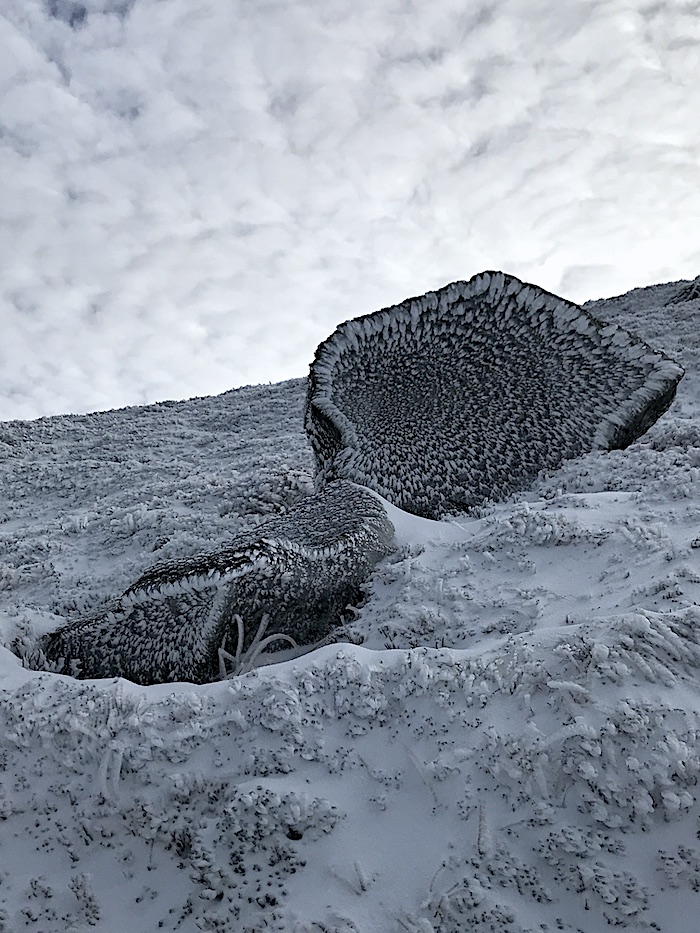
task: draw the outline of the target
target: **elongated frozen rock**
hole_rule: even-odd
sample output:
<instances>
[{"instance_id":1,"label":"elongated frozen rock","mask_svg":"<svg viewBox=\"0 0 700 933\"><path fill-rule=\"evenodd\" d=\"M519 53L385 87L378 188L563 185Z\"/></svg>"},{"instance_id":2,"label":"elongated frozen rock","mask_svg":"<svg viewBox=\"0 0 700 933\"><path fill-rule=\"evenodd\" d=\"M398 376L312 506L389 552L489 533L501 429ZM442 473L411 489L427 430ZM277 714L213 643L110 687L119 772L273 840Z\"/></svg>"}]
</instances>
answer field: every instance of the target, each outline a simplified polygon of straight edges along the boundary
<instances>
[{"instance_id":1,"label":"elongated frozen rock","mask_svg":"<svg viewBox=\"0 0 700 933\"><path fill-rule=\"evenodd\" d=\"M80 678L123 677L143 685L174 681L209 682L220 677L220 649L223 645L232 657L250 650L261 623L267 617L265 636L284 634L302 646L312 644L328 635L341 622L348 606L360 602L363 584L375 563L393 550L393 528L377 495L343 481L327 485L321 494L307 498L287 513L263 522L253 530L237 537L227 549L154 566L101 614L70 623L45 638L40 646L48 662L66 673L74 672L76 660Z\"/></svg>"},{"instance_id":2,"label":"elongated frozen rock","mask_svg":"<svg viewBox=\"0 0 700 933\"><path fill-rule=\"evenodd\" d=\"M501 272L487 272L343 324L318 347L310 374L305 423L317 460L320 484L343 477L375 490L400 508L430 518L471 509L487 500L500 500L530 484L540 470L555 468L567 459L595 449L624 448L646 431L671 404L683 368L615 324L604 324L578 306Z\"/></svg>"}]
</instances>

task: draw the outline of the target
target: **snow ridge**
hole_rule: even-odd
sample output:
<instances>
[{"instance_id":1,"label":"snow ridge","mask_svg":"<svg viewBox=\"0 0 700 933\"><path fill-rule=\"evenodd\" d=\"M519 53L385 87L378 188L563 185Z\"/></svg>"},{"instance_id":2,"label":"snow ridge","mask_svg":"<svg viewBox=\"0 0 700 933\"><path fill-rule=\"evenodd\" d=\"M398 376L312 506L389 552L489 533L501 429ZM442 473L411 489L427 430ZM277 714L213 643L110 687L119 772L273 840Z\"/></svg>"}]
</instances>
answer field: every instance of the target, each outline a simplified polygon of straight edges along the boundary
<instances>
[{"instance_id":1,"label":"snow ridge","mask_svg":"<svg viewBox=\"0 0 700 933\"><path fill-rule=\"evenodd\" d=\"M530 485L540 470L550 469L589 450L624 448L646 431L671 404L683 369L616 324L604 324L581 308L502 272L484 273L343 324L318 348L311 369L305 422L323 479L346 478L370 487L402 509L436 519L447 513L468 511L488 500L499 500Z\"/></svg>"}]
</instances>

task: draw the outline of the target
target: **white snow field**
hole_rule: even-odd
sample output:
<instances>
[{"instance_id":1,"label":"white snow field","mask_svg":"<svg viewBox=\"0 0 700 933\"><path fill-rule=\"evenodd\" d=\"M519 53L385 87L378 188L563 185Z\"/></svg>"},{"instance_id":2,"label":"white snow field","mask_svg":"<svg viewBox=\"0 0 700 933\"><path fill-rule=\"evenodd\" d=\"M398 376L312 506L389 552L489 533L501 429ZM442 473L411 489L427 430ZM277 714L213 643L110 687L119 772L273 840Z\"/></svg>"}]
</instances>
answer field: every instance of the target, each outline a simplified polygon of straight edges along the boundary
<instances>
[{"instance_id":1,"label":"white snow field","mask_svg":"<svg viewBox=\"0 0 700 933\"><path fill-rule=\"evenodd\" d=\"M673 406L643 438L624 451L589 454L539 478L530 491L471 515L428 522L388 506L399 548L375 570L363 605L334 643L220 683L138 687L123 680L87 681L25 669L17 657L37 636L102 605L158 560L215 548L241 529L313 492L313 462L301 422L306 380L235 390L220 396L96 414L0 424L0 689L0 931L44 933L279 930L288 933L423 933L629 930L692 933L700 906L700 683L700 298L678 281L589 305L599 317L622 323L687 367Z\"/></svg>"}]
</instances>

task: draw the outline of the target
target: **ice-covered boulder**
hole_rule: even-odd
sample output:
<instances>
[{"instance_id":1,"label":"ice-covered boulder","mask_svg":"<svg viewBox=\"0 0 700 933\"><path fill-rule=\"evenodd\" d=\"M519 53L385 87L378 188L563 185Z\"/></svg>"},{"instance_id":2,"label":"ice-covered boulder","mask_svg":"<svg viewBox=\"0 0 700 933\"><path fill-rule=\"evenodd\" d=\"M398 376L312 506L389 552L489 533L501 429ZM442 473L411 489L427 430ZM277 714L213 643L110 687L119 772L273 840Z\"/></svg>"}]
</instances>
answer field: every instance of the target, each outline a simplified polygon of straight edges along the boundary
<instances>
[{"instance_id":1,"label":"ice-covered boulder","mask_svg":"<svg viewBox=\"0 0 700 933\"><path fill-rule=\"evenodd\" d=\"M229 548L156 565L100 614L72 622L46 637L40 645L44 660L52 668L84 678L123 677L140 684L180 681L204 683L244 668L246 659L271 636L283 636L282 647L290 640L308 646L327 636L342 621L348 606L359 603L363 585L375 563L393 550L393 527L377 495L342 480L328 485L320 494L306 498L287 513L268 520L234 539Z\"/></svg>"},{"instance_id":2,"label":"ice-covered boulder","mask_svg":"<svg viewBox=\"0 0 700 933\"><path fill-rule=\"evenodd\" d=\"M321 483L344 477L375 490L402 509L431 518L470 509L489 499L498 500L529 485L540 470L555 468L565 460L595 449L624 448L646 431L670 405L683 372L682 367L615 324L605 324L578 306L501 272L485 272L466 282L462 281L343 324L318 347L310 374L305 424L315 452Z\"/></svg>"}]
</instances>

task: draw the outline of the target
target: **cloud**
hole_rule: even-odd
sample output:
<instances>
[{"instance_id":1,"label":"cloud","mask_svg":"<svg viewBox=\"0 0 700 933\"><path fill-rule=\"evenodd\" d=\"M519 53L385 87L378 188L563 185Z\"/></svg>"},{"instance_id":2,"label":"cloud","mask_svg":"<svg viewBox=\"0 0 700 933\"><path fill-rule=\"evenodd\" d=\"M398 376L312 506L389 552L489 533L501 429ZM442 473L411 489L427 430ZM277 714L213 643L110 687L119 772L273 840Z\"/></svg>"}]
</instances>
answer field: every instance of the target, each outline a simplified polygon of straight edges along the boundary
<instances>
[{"instance_id":1,"label":"cloud","mask_svg":"<svg viewBox=\"0 0 700 933\"><path fill-rule=\"evenodd\" d=\"M367 8L341 0L308 0L304 3L189 0L8 0L0 17L0 247L4 259L0 290L0 418L28 417L212 393L246 383L273 381L304 374L316 346L340 321L487 268L501 268L577 301L700 272L700 131L692 108L700 56L700 27L691 2L676 0L642 9L628 0L587 0L564 10L552 0L484 2L380 0Z\"/></svg>"}]
</instances>

